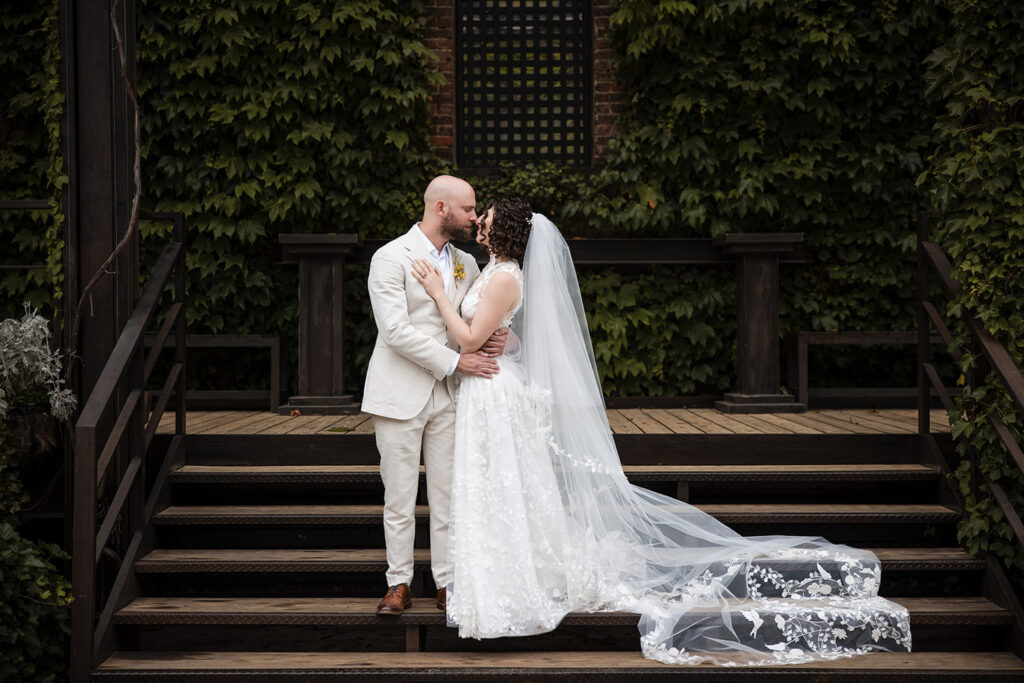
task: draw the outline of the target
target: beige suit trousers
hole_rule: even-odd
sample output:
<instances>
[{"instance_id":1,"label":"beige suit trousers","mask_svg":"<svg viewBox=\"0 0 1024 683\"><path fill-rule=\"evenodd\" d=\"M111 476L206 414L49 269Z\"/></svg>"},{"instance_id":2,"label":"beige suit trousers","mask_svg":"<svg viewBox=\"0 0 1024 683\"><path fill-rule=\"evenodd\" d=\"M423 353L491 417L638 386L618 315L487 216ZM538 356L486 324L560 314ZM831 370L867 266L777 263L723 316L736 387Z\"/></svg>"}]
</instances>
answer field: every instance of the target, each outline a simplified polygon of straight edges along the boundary
<instances>
[{"instance_id":1,"label":"beige suit trousers","mask_svg":"<svg viewBox=\"0 0 1024 683\"><path fill-rule=\"evenodd\" d=\"M432 574L438 588L447 587L447 546L453 454L455 413L453 400L445 380L436 382L426 404L418 414L411 419L401 420L377 416L373 417L377 446L380 456L380 471L385 490L383 519L388 562L387 581L389 586L411 583L414 567L415 513L421 451L426 473L427 494L430 513L430 549Z\"/></svg>"}]
</instances>

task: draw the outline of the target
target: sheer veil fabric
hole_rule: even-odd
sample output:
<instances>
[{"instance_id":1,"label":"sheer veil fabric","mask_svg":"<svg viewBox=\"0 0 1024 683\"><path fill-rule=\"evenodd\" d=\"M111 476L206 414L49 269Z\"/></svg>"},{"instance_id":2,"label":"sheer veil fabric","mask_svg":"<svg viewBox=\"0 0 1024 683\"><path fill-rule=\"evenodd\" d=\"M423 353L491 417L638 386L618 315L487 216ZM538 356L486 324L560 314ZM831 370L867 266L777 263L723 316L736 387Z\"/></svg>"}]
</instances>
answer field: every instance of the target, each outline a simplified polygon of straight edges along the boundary
<instances>
[{"instance_id":1,"label":"sheer veil fabric","mask_svg":"<svg viewBox=\"0 0 1024 683\"><path fill-rule=\"evenodd\" d=\"M609 425L577 278L567 243L550 220L535 213L523 265L522 307L511 326L521 342L517 352L557 480L574 548L564 554L566 564L565 611L637 611L643 655L671 664L751 665L807 662L879 651L909 651L912 644L907 609L878 596L880 569L878 559L868 551L830 543L819 537L773 536L744 537L693 506L630 484L624 475Z\"/></svg>"}]
</instances>

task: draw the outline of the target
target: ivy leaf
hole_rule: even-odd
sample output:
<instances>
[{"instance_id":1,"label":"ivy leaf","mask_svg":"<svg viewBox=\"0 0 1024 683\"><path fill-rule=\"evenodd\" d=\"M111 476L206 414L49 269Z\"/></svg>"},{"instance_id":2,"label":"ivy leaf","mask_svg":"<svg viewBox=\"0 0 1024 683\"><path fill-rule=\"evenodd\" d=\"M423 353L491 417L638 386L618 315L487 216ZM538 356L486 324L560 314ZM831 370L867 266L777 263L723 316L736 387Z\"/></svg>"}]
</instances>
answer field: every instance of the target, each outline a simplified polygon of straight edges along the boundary
<instances>
[{"instance_id":1,"label":"ivy leaf","mask_svg":"<svg viewBox=\"0 0 1024 683\"><path fill-rule=\"evenodd\" d=\"M392 130L387 132L386 136L386 140L400 150L406 147L409 143L409 136L407 132L399 130Z\"/></svg>"}]
</instances>

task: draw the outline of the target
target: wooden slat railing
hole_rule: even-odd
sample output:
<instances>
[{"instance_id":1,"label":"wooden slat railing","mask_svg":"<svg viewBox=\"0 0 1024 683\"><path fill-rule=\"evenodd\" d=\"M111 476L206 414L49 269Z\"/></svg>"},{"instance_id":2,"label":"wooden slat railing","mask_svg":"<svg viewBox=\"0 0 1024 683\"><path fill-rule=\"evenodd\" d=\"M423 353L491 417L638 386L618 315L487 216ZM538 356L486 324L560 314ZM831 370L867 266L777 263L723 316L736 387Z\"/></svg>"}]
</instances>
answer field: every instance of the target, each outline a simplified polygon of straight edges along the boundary
<instances>
[{"instance_id":1,"label":"wooden slat railing","mask_svg":"<svg viewBox=\"0 0 1024 683\"><path fill-rule=\"evenodd\" d=\"M960 290L962 284L952 278L952 265L937 243L930 241L929 231L931 220L939 216L937 212L922 212L919 217L917 278L918 292L918 420L922 457L935 463L946 477L951 477L956 464L950 462L931 431L929 422L931 389L937 393L943 406L950 412L954 409L953 401L931 359L930 330L932 325L949 347L950 355L959 363L965 353L953 347L954 338L938 310L929 300L931 278L934 273L947 296L954 297ZM968 311L963 311L962 320L969 332L969 350L982 361L967 371L967 381L972 386L987 373L986 365L995 370L1020 409L1024 409L1024 377L1007 352L984 328L981 322ZM1024 608L999 559L989 550L981 553L986 563L985 578L982 583L983 593L989 598L1012 613L1015 621L1010 633L1011 649L1019 656L1024 656ZM985 476L979 464L979 454L969 446L966 451L970 466L970 488L975 495L984 495L983 487L987 490L1005 516L1018 543L1024 546L1024 524L1001 485ZM1018 467L1024 472L1024 453L998 414L991 411L987 418ZM962 509L965 502L955 485L951 492Z\"/></svg>"},{"instance_id":2,"label":"wooden slat railing","mask_svg":"<svg viewBox=\"0 0 1024 683\"><path fill-rule=\"evenodd\" d=\"M41 199L19 199L17 200L0 200L0 211L17 211L40 210L47 210L52 208L51 200Z\"/></svg>"},{"instance_id":3,"label":"wooden slat railing","mask_svg":"<svg viewBox=\"0 0 1024 683\"><path fill-rule=\"evenodd\" d=\"M185 396L185 229L183 213L141 213L143 219L173 221L175 241L164 248L89 397L85 401L74 429L74 464L72 582L75 598L72 608L71 672L81 680L112 647L112 614L134 596L134 562L147 545L147 529L173 464L184 456L185 401L176 401L175 433L151 486L147 488L148 448L172 393ZM142 398L159 353L173 328L175 334L174 359L151 414L147 416ZM161 342L147 356L144 343L146 332L173 274L173 302L156 336ZM118 561L113 581L109 581L100 564L105 557ZM100 501L108 504L101 520L97 520Z\"/></svg>"},{"instance_id":4,"label":"wooden slat railing","mask_svg":"<svg viewBox=\"0 0 1024 683\"><path fill-rule=\"evenodd\" d=\"M952 277L952 265L939 245L929 240L930 220L938 216L933 212L921 212L918 230L918 361L919 367L918 382L919 432L923 442L922 447L934 454L940 454L939 462L950 470L931 432L929 421L929 403L930 389L934 389L947 412L954 410L954 404L930 358L929 327L933 326L948 345L953 343L953 337L937 309L929 300L930 275L935 275L946 294L953 296L960 292L961 284ZM983 353L989 365L1001 379L1019 409L1024 411L1024 377L1005 348L987 332L979 319L967 312L963 320L977 349ZM978 455L972 448L967 450L972 470L972 480L980 480L987 488L1007 519L1018 542L1024 546L1024 524L1001 486L984 475L978 464ZM1024 472L1024 453L998 414L990 413L987 418L1017 466ZM951 354L958 362L964 354L959 350L951 348Z\"/></svg>"},{"instance_id":5,"label":"wooden slat railing","mask_svg":"<svg viewBox=\"0 0 1024 683\"><path fill-rule=\"evenodd\" d=\"M46 210L52 208L50 200L30 199L20 199L18 200L0 200L0 211L5 212L17 212L33 210ZM45 264L0 264L0 271L39 270L45 269Z\"/></svg>"}]
</instances>

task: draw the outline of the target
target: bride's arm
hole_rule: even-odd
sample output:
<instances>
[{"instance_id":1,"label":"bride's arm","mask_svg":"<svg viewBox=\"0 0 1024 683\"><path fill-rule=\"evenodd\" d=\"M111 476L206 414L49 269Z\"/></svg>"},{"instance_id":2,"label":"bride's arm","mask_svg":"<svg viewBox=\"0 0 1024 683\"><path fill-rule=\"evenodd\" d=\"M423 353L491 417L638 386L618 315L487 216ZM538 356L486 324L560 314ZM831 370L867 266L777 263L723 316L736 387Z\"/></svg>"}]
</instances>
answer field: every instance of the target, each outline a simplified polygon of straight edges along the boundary
<instances>
[{"instance_id":1,"label":"bride's arm","mask_svg":"<svg viewBox=\"0 0 1024 683\"><path fill-rule=\"evenodd\" d=\"M461 347L463 352L477 351L490 337L500 325L503 317L515 304L519 295L519 287L514 277L507 273L499 272L494 274L484 289L481 302L473 319L472 325L467 324L454 308L444 291L440 272L434 267L421 260L413 261L412 272L414 276L424 287L436 303L449 331Z\"/></svg>"}]
</instances>

